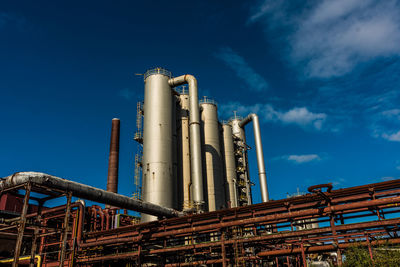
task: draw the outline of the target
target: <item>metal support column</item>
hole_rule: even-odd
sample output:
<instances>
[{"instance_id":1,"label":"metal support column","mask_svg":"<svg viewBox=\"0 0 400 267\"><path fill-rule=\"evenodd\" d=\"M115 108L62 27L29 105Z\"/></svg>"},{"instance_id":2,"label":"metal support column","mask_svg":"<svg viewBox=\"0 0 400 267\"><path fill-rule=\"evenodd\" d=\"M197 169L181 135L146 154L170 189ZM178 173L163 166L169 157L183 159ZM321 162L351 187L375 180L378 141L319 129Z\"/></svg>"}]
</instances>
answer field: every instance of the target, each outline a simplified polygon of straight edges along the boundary
<instances>
[{"instance_id":1,"label":"metal support column","mask_svg":"<svg viewBox=\"0 0 400 267\"><path fill-rule=\"evenodd\" d=\"M307 267L306 255L305 254L303 242L302 240L301 245L301 252L303 264L303 267Z\"/></svg>"},{"instance_id":2,"label":"metal support column","mask_svg":"<svg viewBox=\"0 0 400 267\"><path fill-rule=\"evenodd\" d=\"M22 212L21 214L20 221L18 227L18 233L17 238L14 255L14 260L12 264L12 267L14 267L18 266L19 259L20 255L24 232L25 231L26 217L29 205L29 200L31 188L31 184L29 182L25 187L25 194Z\"/></svg>"},{"instance_id":3,"label":"metal support column","mask_svg":"<svg viewBox=\"0 0 400 267\"><path fill-rule=\"evenodd\" d=\"M41 226L36 226L34 230L34 235L32 241L31 249L30 262L29 266L32 267L34 267L35 255L36 255L37 245L38 241L37 240L40 228L40 227ZM36 220L38 224L39 225L41 225L41 215L43 204L43 203L44 202L40 201L38 206L37 215L38 213Z\"/></svg>"},{"instance_id":4,"label":"metal support column","mask_svg":"<svg viewBox=\"0 0 400 267\"><path fill-rule=\"evenodd\" d=\"M370 257L372 262L373 262L373 256L371 244L370 239L368 235L369 234L365 234L365 238L367 243Z\"/></svg>"},{"instance_id":5,"label":"metal support column","mask_svg":"<svg viewBox=\"0 0 400 267\"><path fill-rule=\"evenodd\" d=\"M223 261L222 265L223 267L227 267L226 259L226 255L225 240L225 235L223 229L219 230L221 231L221 245L222 261Z\"/></svg>"},{"instance_id":6,"label":"metal support column","mask_svg":"<svg viewBox=\"0 0 400 267\"><path fill-rule=\"evenodd\" d=\"M58 266L64 266L65 254L66 254L67 240L69 229L69 219L71 211L71 200L72 196L71 192L68 192L67 194L67 198L66 213L64 219L64 230L62 242L61 252L60 261L60 265Z\"/></svg>"},{"instance_id":7,"label":"metal support column","mask_svg":"<svg viewBox=\"0 0 400 267\"><path fill-rule=\"evenodd\" d=\"M336 244L337 250L337 260L338 266L342 266L342 255L339 246L339 244L337 236L336 228L334 218L334 213L330 214L330 225L333 237L334 237L334 244ZM328 206L332 206L330 204L330 202Z\"/></svg>"}]
</instances>

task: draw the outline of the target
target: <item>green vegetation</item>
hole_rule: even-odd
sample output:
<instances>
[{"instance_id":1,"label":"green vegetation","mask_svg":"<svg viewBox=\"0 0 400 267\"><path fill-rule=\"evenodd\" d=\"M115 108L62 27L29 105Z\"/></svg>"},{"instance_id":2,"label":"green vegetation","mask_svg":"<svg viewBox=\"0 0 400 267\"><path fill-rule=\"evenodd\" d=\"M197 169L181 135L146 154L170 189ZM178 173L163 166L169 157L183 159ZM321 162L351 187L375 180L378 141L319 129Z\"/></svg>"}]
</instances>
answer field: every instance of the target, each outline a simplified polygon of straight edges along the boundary
<instances>
[{"instance_id":1,"label":"green vegetation","mask_svg":"<svg viewBox=\"0 0 400 267\"><path fill-rule=\"evenodd\" d=\"M388 267L396 267L400 266L400 249L392 246L388 244L381 245L373 248L373 263L369 254L368 248L359 244L357 244L345 250L344 255L345 255L345 259L343 267L379 267L383 266Z\"/></svg>"}]
</instances>

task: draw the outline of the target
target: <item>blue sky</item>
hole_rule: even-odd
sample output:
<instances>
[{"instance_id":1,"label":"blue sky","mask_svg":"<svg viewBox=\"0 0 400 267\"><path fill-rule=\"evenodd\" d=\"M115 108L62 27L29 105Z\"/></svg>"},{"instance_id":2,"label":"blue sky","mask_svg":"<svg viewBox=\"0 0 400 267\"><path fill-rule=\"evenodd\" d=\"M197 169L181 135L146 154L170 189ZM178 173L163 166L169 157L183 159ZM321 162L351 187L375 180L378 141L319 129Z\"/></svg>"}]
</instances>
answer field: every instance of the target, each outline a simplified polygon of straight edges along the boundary
<instances>
[{"instance_id":1,"label":"blue sky","mask_svg":"<svg viewBox=\"0 0 400 267\"><path fill-rule=\"evenodd\" d=\"M200 94L213 98L219 103L220 119L228 119L236 111L243 116L255 111L260 117L269 188L271 198L278 199L314 184L332 182L335 188L339 188L400 178L400 1L351 0L291 1L257 1L113 1L2 1L0 5L0 98L2 127L0 133L0 176L7 176L18 171L40 171L99 187L105 189L111 119L118 116L121 120L120 192L129 195L133 190L133 162L137 144L132 140L135 129L136 103L143 98L143 79L135 74L156 66L166 67L176 76L188 73L195 75L199 82ZM256 185L253 189L255 202L260 201L255 153L253 149L250 153L251 178ZM254 146L251 127L247 126L250 146Z\"/></svg>"}]
</instances>

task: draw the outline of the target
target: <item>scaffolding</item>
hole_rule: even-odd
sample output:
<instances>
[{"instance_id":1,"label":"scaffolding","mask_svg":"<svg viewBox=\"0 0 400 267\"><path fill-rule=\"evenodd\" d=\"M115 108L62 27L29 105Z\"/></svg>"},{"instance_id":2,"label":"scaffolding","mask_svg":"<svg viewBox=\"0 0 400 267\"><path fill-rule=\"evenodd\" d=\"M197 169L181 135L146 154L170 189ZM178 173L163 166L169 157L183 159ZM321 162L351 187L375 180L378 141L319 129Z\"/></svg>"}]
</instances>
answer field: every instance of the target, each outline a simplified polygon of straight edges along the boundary
<instances>
[{"instance_id":1,"label":"scaffolding","mask_svg":"<svg viewBox=\"0 0 400 267\"><path fill-rule=\"evenodd\" d=\"M238 201L239 206L244 206L252 203L249 201L251 198L248 187L249 187L249 182L247 160L247 154L248 146L239 138L233 135L234 141L234 146L236 166L237 179Z\"/></svg>"},{"instance_id":2,"label":"scaffolding","mask_svg":"<svg viewBox=\"0 0 400 267\"><path fill-rule=\"evenodd\" d=\"M142 129L143 121L143 103L138 101L137 105L136 126L136 131L134 136L134 140L138 143L137 146L137 150L135 155L134 170L134 187L133 198L139 200L141 200L141 185L142 167L143 145L143 127Z\"/></svg>"}]
</instances>

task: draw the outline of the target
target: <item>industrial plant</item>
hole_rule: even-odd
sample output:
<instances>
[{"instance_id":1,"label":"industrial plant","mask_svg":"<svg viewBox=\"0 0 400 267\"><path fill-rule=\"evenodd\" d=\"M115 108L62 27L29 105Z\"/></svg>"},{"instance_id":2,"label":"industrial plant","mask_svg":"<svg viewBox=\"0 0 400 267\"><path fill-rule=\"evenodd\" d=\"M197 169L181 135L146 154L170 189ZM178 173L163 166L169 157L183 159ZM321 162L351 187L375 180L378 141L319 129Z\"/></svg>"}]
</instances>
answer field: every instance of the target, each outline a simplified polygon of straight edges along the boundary
<instances>
[{"instance_id":1,"label":"industrial plant","mask_svg":"<svg viewBox=\"0 0 400 267\"><path fill-rule=\"evenodd\" d=\"M356 245L367 249L372 260L374 247L383 244L399 244L400 179L336 190L331 184L310 185L306 194L295 194L279 200L269 200L268 179L280 179L272 175L267 179L259 119L257 114L249 114L245 117L239 117L232 111L232 118L219 118L217 101L206 97L199 100L197 80L193 75L174 76L167 69L155 68L144 73L144 101L137 104L136 131L132 136L138 147L134 165L133 195L118 194L120 119L112 119L107 190L76 182L76 178L62 178L39 172L18 172L0 179L0 265L9 266L229 266L285 266L289 267L312 266L342 266L346 249ZM257 159L258 177L251 177L249 170L249 153L254 153ZM253 203L252 188L256 178L259 182L262 203ZM254 137L254 148L250 147L246 141ZM246 129L252 126L253 136L246 135ZM55 199L61 199L62 205L51 205Z\"/></svg>"}]
</instances>

